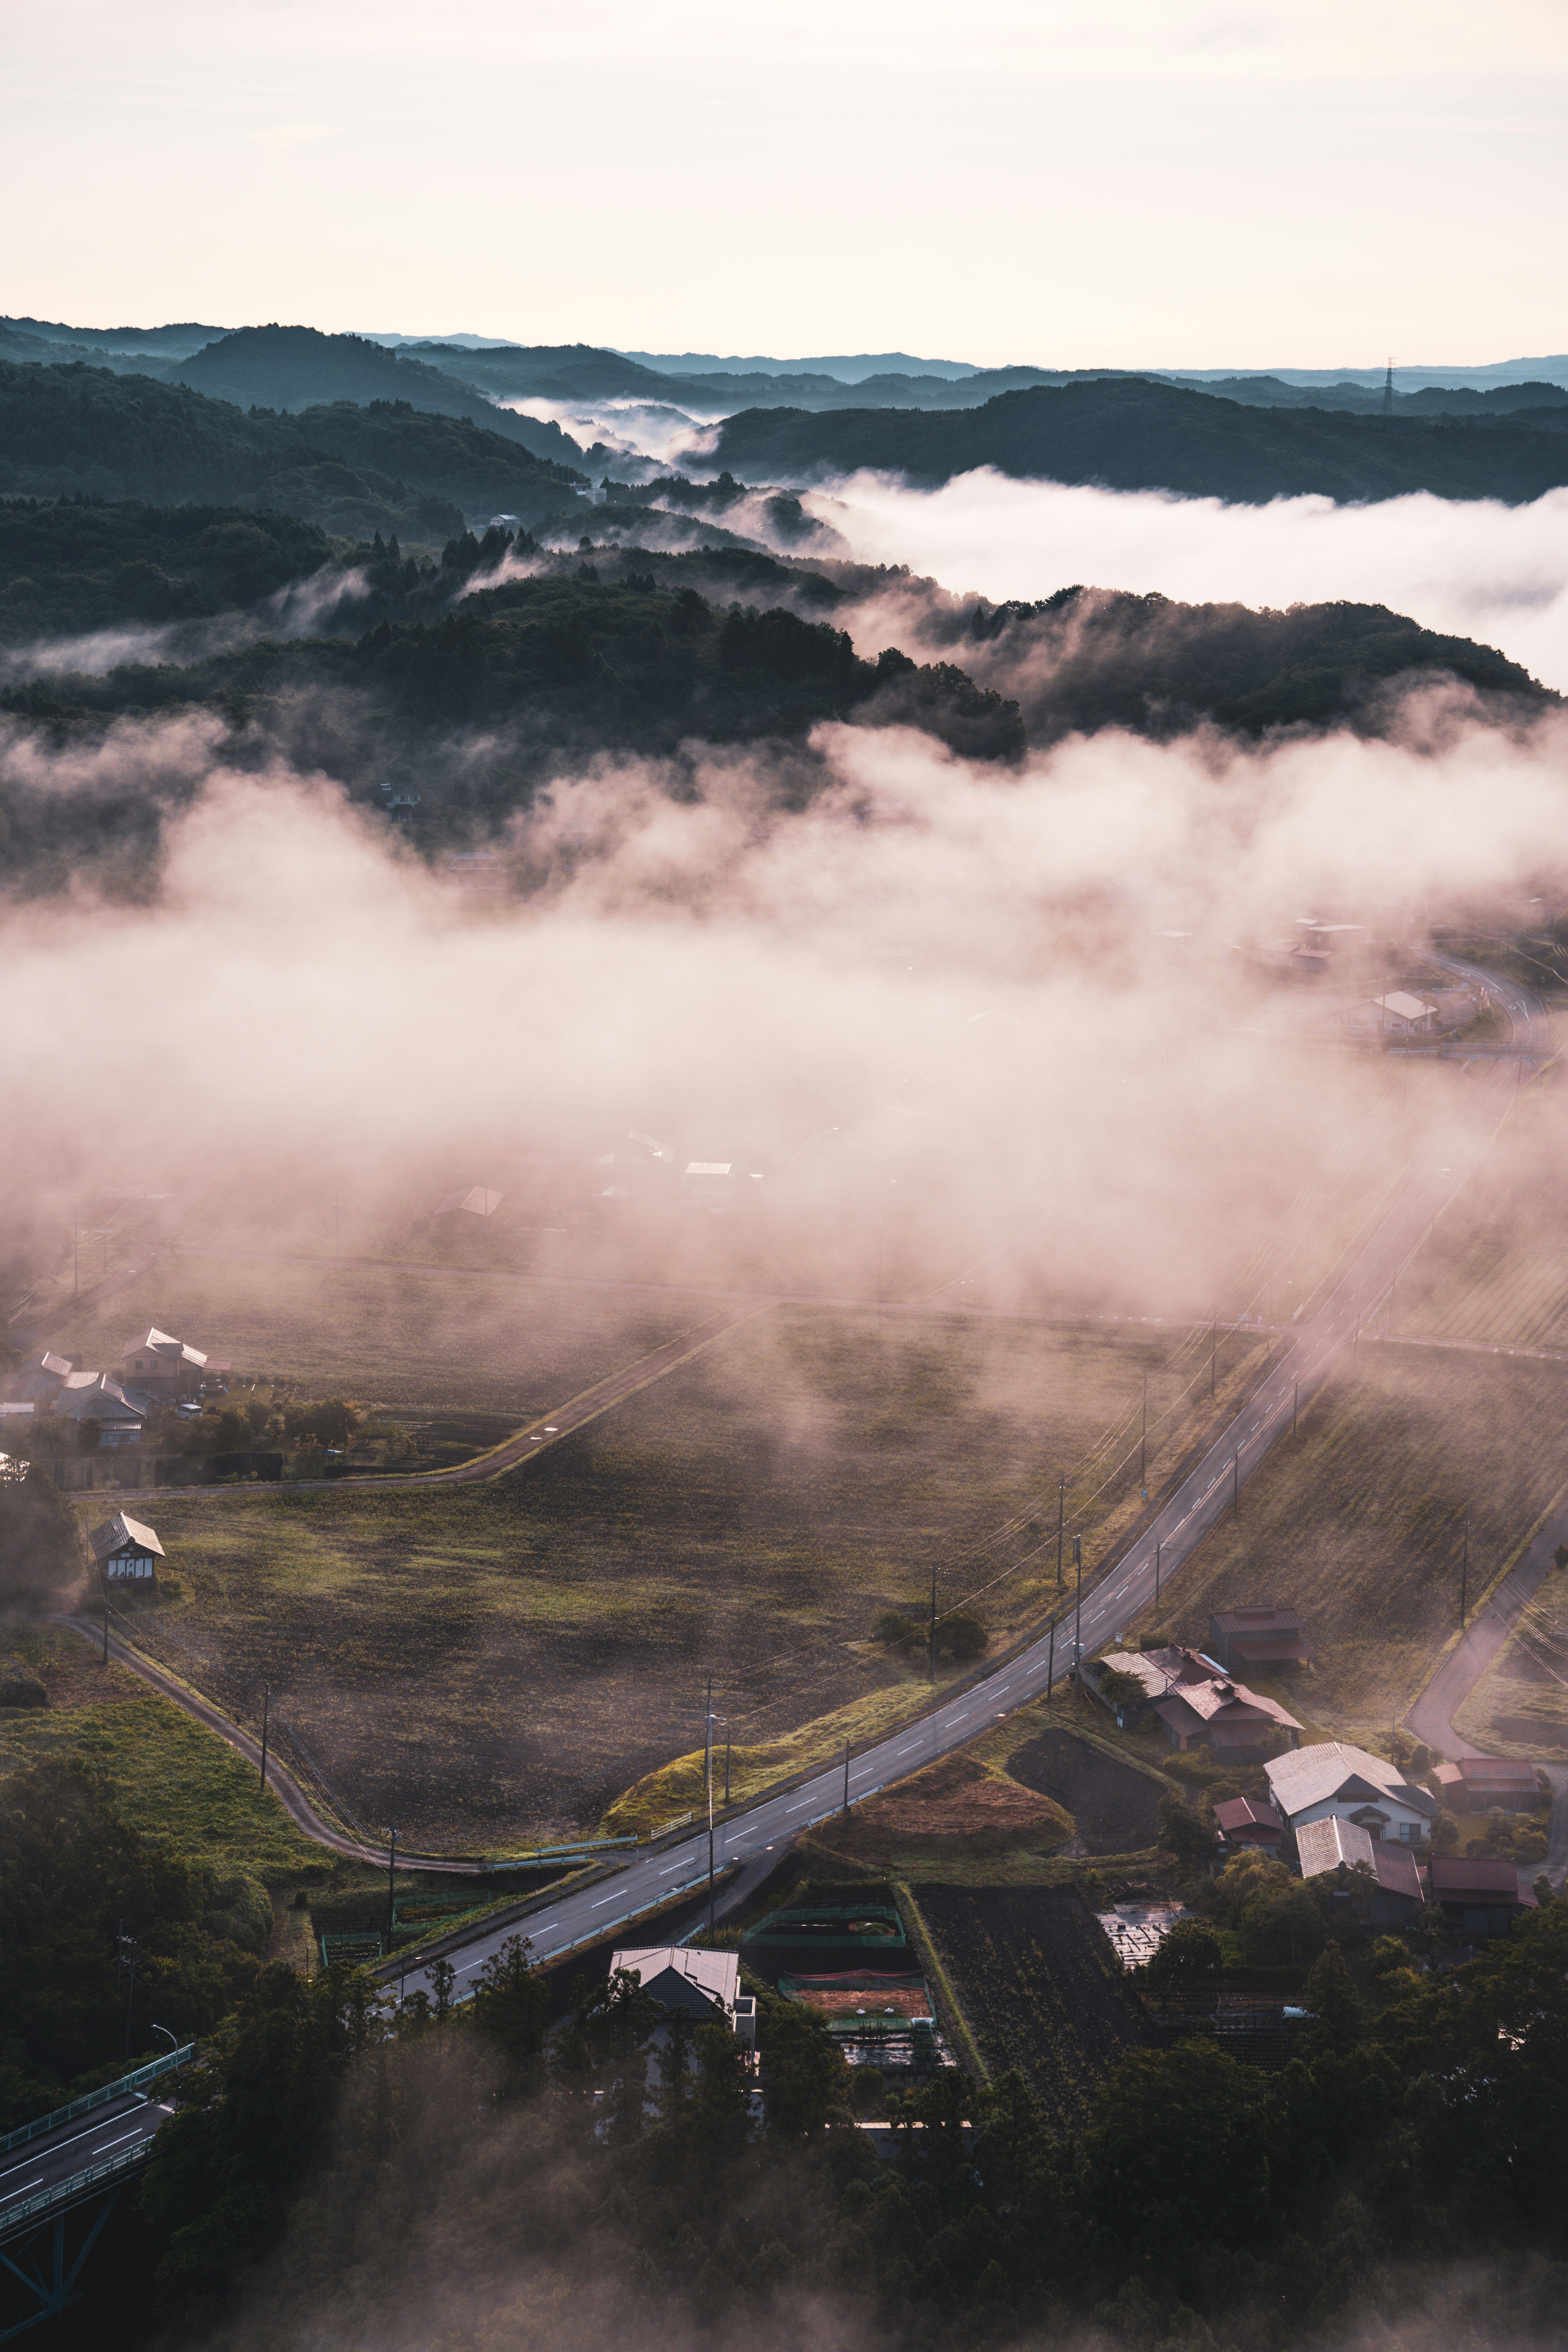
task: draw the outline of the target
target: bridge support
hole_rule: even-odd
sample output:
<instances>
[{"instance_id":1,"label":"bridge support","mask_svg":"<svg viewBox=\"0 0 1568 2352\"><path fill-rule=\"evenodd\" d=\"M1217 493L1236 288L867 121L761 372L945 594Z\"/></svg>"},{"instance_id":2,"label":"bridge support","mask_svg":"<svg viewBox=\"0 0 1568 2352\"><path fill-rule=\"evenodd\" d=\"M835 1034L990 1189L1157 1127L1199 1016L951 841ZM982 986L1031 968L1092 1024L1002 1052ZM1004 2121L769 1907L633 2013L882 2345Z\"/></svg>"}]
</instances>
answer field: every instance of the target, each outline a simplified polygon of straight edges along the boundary
<instances>
[{"instance_id":1,"label":"bridge support","mask_svg":"<svg viewBox=\"0 0 1568 2352\"><path fill-rule=\"evenodd\" d=\"M16 2315L0 2327L0 2344L59 2314L79 2298L78 2279L114 2206L120 2189L116 2183L98 2200L41 2221L35 2231L0 2248L0 2264L23 2291L11 2301ZM68 2221L85 2221L90 2220L68 2267Z\"/></svg>"}]
</instances>

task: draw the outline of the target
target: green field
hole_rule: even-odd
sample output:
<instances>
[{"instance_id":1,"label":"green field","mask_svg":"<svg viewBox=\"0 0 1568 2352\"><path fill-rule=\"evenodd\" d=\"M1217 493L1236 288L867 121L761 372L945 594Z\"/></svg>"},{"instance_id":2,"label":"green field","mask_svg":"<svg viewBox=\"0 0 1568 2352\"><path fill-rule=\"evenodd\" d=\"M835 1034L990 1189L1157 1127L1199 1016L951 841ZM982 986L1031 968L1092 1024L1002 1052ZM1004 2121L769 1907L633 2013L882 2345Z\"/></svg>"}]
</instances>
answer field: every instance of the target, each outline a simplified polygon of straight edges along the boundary
<instances>
[{"instance_id":1,"label":"green field","mask_svg":"<svg viewBox=\"0 0 1568 2352\"><path fill-rule=\"evenodd\" d=\"M1137 1631L1204 1645L1211 1610L1250 1601L1295 1604L1320 1654L1310 1671L1260 1685L1322 1737L1374 1735L1414 1700L1458 1624L1463 1517L1470 1516L1469 1602L1516 1557L1568 1476L1562 1433L1568 1407L1568 1370L1531 1360L1363 1344L1304 1411L1298 1438L1283 1437L1242 1492L1239 1517L1226 1516L1167 1590L1158 1620L1147 1610Z\"/></svg>"},{"instance_id":2,"label":"green field","mask_svg":"<svg viewBox=\"0 0 1568 2352\"><path fill-rule=\"evenodd\" d=\"M51 1336L50 1346L95 1368L117 1366L127 1338L153 1323L248 1376L279 1376L310 1395L503 1412L521 1421L545 1412L713 1313L713 1302L694 1294L533 1282L506 1275L319 1262L306 1264L180 1255L163 1258L133 1287L71 1319Z\"/></svg>"},{"instance_id":3,"label":"green field","mask_svg":"<svg viewBox=\"0 0 1568 2352\"><path fill-rule=\"evenodd\" d=\"M707 1675L733 1744L765 1751L798 1727L857 1702L919 1703L924 1659L894 1657L868 1639L881 1611L924 1607L934 1563L943 1608L973 1595L997 1643L1055 1596L1054 1470L1093 1466L1069 1496L1068 1523L1089 1528L1089 1555L1140 1507L1098 1440L1110 1423L1139 1412L1147 1370L1153 1419L1184 1377L1165 1368L1180 1339L1121 1329L787 1308L745 1326L521 1472L468 1489L159 1496L153 1516L184 1598L140 1620L145 1645L248 1723L268 1681L283 1722L280 1753L297 1734L342 1803L369 1825L395 1819L408 1837L495 1851L537 1833L580 1834L633 1782L698 1744ZM1206 1379L1151 1445L1151 1480L1186 1449L1210 1413ZM1262 1350L1237 1340L1222 1352L1218 1413Z\"/></svg>"},{"instance_id":4,"label":"green field","mask_svg":"<svg viewBox=\"0 0 1568 2352\"><path fill-rule=\"evenodd\" d=\"M289 1884L304 1865L321 1866L322 1850L300 1832L275 1798L260 1790L258 1773L232 1748L132 1674L111 1664L104 1668L80 1637L55 1627L18 1628L13 1622L0 1649L0 1664L40 1675L51 1694L48 1708L0 1710L0 1770L16 1770L51 1755L79 1754L107 1777L122 1817L141 1832L168 1840L191 1859L248 1872L273 1886Z\"/></svg>"}]
</instances>

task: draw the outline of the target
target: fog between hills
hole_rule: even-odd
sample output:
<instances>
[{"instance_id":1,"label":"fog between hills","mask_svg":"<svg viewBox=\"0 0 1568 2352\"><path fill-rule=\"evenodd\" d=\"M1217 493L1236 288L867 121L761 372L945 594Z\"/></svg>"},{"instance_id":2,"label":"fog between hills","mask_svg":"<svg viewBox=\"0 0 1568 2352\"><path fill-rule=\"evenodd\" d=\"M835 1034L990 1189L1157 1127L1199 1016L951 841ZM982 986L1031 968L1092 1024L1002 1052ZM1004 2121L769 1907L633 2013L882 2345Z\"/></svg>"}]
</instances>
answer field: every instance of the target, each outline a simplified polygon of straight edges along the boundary
<instances>
[{"instance_id":1,"label":"fog between hills","mask_svg":"<svg viewBox=\"0 0 1568 2352\"><path fill-rule=\"evenodd\" d=\"M1342 506L1326 498L1279 499L1265 506L1226 505L1220 500L1015 480L985 468L928 492L867 472L805 495L806 507L848 539L862 561L908 564L956 592L1034 600L1077 581L1189 602L1235 602L1276 608L1336 598L1385 604L1439 632L1468 635L1497 646L1549 686L1568 688L1568 490L1556 490L1524 507L1421 495Z\"/></svg>"},{"instance_id":2,"label":"fog between hills","mask_svg":"<svg viewBox=\"0 0 1568 2352\"><path fill-rule=\"evenodd\" d=\"M1258 994L1232 945L1326 911L1412 940L1449 908L1551 883L1538 845L1560 837L1562 724L1552 719L1521 739L1456 723L1433 752L1339 737L1250 754L1201 737L1167 749L1110 735L1068 743L1016 772L968 767L917 733L826 727L813 739L829 780L805 809L788 804L791 770L752 750L660 765L601 760L559 779L500 843L522 896L475 908L319 774L230 772L205 722L113 727L98 748L52 754L37 736L10 734L0 758L37 793L100 795L133 784L167 814L156 882L11 902L0 921L0 986L14 1013L0 1030L0 1077L28 1167L58 1185L195 1186L398 1192L500 1135L590 1160L642 1129L685 1158L732 1161L758 1211L713 1224L713 1263L786 1288L804 1270L866 1290L874 1224L889 1222L917 1296L986 1256L988 1296L1203 1309L1221 1285L1232 1301L1251 1252L1278 1253L1303 1196L1331 1193L1350 1136L1394 1163L1415 1135L1442 1132L1456 1082L1431 1072L1394 1087L1381 1059L1292 1052L1248 1030Z\"/></svg>"}]
</instances>

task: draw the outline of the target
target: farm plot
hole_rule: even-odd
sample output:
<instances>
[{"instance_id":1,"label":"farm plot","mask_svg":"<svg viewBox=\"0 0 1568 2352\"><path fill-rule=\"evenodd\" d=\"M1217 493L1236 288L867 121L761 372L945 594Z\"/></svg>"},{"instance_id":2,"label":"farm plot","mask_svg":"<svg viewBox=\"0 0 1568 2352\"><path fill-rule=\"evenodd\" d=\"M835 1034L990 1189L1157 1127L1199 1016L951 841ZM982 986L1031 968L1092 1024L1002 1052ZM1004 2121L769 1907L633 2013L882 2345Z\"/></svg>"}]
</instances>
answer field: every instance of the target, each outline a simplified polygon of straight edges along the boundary
<instances>
[{"instance_id":1,"label":"farm plot","mask_svg":"<svg viewBox=\"0 0 1568 2352\"><path fill-rule=\"evenodd\" d=\"M1455 1727L1486 1752L1561 1760L1568 1757L1568 1570L1550 1570L1509 1639L1455 1716Z\"/></svg>"},{"instance_id":2,"label":"farm plot","mask_svg":"<svg viewBox=\"0 0 1568 2352\"><path fill-rule=\"evenodd\" d=\"M1142 1623L1142 1633L1203 1646L1213 1610L1250 1602L1288 1602L1299 1608L1319 1654L1314 1667L1263 1686L1327 1738L1376 1734L1414 1700L1458 1622L1464 1518L1469 1517L1469 1601L1516 1556L1563 1484L1562 1432L1568 1405L1568 1370L1530 1360L1363 1345L1304 1413L1297 1438L1282 1437L1242 1492L1240 1515L1221 1520Z\"/></svg>"},{"instance_id":3,"label":"farm plot","mask_svg":"<svg viewBox=\"0 0 1568 2352\"><path fill-rule=\"evenodd\" d=\"M396 1819L410 1838L481 1847L592 1827L623 1790L697 1745L707 1675L741 1773L788 1770L775 1745L802 1726L872 1697L896 1711L924 1696L924 1674L868 1638L880 1613L918 1601L936 1563L944 1606L976 1589L994 1640L1035 1615L1054 1589L1054 1559L1038 1518L1042 1458L1071 1469L1140 1390L1154 1348L1140 1336L940 1317L883 1323L854 1313L797 1308L749 1324L518 1473L466 1489L160 1496L157 1528L186 1597L141 1620L150 1648L248 1722L268 1681L289 1738L300 1740L342 1805L371 1823ZM1238 1348L1230 1382L1245 1379L1249 1357ZM1122 1509L1113 1486L1096 1507Z\"/></svg>"},{"instance_id":4,"label":"farm plot","mask_svg":"<svg viewBox=\"0 0 1568 2352\"><path fill-rule=\"evenodd\" d=\"M1118 2061L1147 2042L1143 2015L1106 1939L1077 1892L1041 1887L971 1889L924 1884L913 1889L918 1906L946 1969L956 1998L993 2078L1013 2065L1023 2071L1040 2100L1051 2129L1066 2137L1091 2122L1097 2096Z\"/></svg>"},{"instance_id":5,"label":"farm plot","mask_svg":"<svg viewBox=\"0 0 1568 2352\"><path fill-rule=\"evenodd\" d=\"M237 1374L286 1377L311 1396L342 1394L384 1403L489 1410L520 1421L545 1412L712 1314L712 1301L696 1295L539 1283L510 1276L415 1267L179 1255L161 1260L131 1289L68 1322L50 1345L95 1367L117 1365L127 1336L153 1322L235 1366Z\"/></svg>"},{"instance_id":6,"label":"farm plot","mask_svg":"<svg viewBox=\"0 0 1568 2352\"><path fill-rule=\"evenodd\" d=\"M1006 1767L1013 1780L1041 1793L1071 1817L1075 1830L1071 1850L1089 1855L1132 1853L1152 1846L1158 1834L1161 1782L1130 1764L1124 1763L1068 1730L1049 1729L1012 1749Z\"/></svg>"}]
</instances>

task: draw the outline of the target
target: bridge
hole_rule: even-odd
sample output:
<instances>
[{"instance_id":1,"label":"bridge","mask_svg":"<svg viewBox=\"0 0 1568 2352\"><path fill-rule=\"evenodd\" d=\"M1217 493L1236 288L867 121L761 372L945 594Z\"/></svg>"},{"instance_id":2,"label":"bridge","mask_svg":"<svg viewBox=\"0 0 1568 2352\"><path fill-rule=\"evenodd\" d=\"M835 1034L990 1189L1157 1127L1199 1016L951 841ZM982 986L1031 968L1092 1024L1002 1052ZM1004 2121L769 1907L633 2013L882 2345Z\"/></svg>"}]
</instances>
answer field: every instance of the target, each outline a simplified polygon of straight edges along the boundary
<instances>
[{"instance_id":1,"label":"bridge","mask_svg":"<svg viewBox=\"0 0 1568 2352\"><path fill-rule=\"evenodd\" d=\"M124 2184L145 2168L157 2131L174 2110L167 2093L195 2051L187 2044L0 2138L0 2343L64 2311L78 2296L79 2276Z\"/></svg>"}]
</instances>

